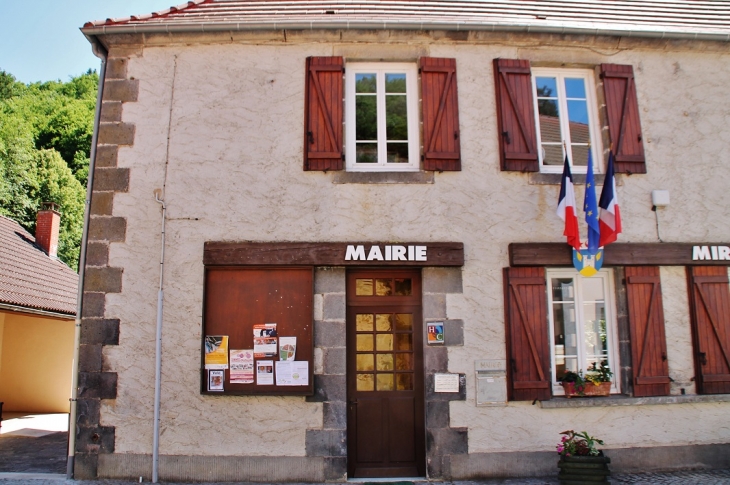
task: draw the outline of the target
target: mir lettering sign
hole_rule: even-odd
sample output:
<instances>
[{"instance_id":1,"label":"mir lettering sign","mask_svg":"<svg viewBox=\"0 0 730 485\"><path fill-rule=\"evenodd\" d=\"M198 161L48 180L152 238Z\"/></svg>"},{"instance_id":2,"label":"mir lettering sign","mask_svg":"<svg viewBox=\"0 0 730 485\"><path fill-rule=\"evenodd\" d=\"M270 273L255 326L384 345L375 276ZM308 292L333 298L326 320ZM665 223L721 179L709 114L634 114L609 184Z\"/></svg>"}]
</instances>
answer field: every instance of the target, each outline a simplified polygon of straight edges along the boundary
<instances>
[{"instance_id":1,"label":"mir lettering sign","mask_svg":"<svg viewBox=\"0 0 730 485\"><path fill-rule=\"evenodd\" d=\"M692 260L695 261L707 260L720 261L730 261L730 246L693 246L692 253Z\"/></svg>"},{"instance_id":2,"label":"mir lettering sign","mask_svg":"<svg viewBox=\"0 0 730 485\"><path fill-rule=\"evenodd\" d=\"M409 245L386 245L382 246L373 244L367 252L364 245L348 245L346 248L345 261L415 261L424 262L428 261L427 254L427 246Z\"/></svg>"}]
</instances>

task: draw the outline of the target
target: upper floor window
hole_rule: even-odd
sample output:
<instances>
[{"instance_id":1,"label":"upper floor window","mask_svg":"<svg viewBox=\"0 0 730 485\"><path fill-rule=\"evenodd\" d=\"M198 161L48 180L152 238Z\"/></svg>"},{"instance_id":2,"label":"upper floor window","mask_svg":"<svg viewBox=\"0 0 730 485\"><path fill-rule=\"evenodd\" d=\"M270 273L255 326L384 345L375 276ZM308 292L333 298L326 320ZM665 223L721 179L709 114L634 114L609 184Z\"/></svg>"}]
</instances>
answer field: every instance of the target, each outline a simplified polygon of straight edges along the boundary
<instances>
[{"instance_id":1,"label":"upper floor window","mask_svg":"<svg viewBox=\"0 0 730 485\"><path fill-rule=\"evenodd\" d=\"M597 161L601 151L597 150L600 139L596 112L597 106L595 99L593 74L590 70L568 69L542 69L534 68L532 73L537 130L538 152L541 172L561 172L566 153L575 173L586 173L588 151L592 150L593 161ZM599 173L602 164L594 162L594 170Z\"/></svg>"},{"instance_id":2,"label":"upper floor window","mask_svg":"<svg viewBox=\"0 0 730 485\"><path fill-rule=\"evenodd\" d=\"M379 62L375 63L349 62L345 65L344 57L308 57L306 63L304 145L304 171L336 170L398 172L417 171L460 171L461 165L456 65L454 58L422 57L412 63Z\"/></svg>"},{"instance_id":3,"label":"upper floor window","mask_svg":"<svg viewBox=\"0 0 730 485\"><path fill-rule=\"evenodd\" d=\"M646 167L636 85L632 65L600 64L597 68L600 78L599 84L592 69L532 68L528 60L498 58L493 61L494 66L497 115L501 170L506 171L560 173L565 155L564 142L574 173L585 173L589 141L596 171L601 171L606 157L601 143L604 130L615 154L615 173L646 173ZM605 114L599 121L596 90L601 84Z\"/></svg>"},{"instance_id":4,"label":"upper floor window","mask_svg":"<svg viewBox=\"0 0 730 485\"><path fill-rule=\"evenodd\" d=\"M352 63L347 65L345 94L346 98L346 121L345 125L346 137L346 169L353 171L415 171L419 170L418 103L417 69L415 64L399 63Z\"/></svg>"}]
</instances>

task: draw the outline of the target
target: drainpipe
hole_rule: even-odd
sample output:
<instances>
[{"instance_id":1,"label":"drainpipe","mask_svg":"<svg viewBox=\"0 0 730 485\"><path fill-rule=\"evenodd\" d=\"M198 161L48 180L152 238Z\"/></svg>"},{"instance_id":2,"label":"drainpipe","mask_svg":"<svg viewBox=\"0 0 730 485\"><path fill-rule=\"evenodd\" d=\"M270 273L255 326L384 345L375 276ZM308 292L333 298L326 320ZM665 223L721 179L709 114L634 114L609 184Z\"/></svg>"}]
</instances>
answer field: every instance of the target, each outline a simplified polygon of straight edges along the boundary
<instances>
[{"instance_id":1,"label":"drainpipe","mask_svg":"<svg viewBox=\"0 0 730 485\"><path fill-rule=\"evenodd\" d=\"M107 51L95 37L89 37L92 47L92 51L101 61L92 139L85 205L83 230L80 250L79 269L74 341L74 352L72 374L72 385L70 403L68 452L66 478L71 480L74 475L75 445L76 439L77 415L78 381L82 303L89 224L91 196L92 198L94 172L97 148L103 90L104 88L107 55Z\"/></svg>"},{"instance_id":2,"label":"drainpipe","mask_svg":"<svg viewBox=\"0 0 730 485\"><path fill-rule=\"evenodd\" d=\"M154 408L153 454L152 483L158 483L159 459L160 398L161 390L161 355L162 333L163 307L163 287L165 244L165 232L166 206L164 199L160 199L158 190L155 194L155 200L161 204L162 210L161 241L160 271L159 280L156 329L155 381Z\"/></svg>"}]
</instances>

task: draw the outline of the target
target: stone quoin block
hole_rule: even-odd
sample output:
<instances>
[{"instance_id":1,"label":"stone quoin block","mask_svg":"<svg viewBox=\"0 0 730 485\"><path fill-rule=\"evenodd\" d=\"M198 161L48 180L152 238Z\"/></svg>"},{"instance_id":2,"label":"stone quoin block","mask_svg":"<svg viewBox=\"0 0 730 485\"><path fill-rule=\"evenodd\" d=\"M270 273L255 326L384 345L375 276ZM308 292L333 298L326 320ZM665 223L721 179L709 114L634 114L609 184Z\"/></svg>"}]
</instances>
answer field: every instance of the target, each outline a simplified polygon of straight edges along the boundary
<instances>
[{"instance_id":1,"label":"stone quoin block","mask_svg":"<svg viewBox=\"0 0 730 485\"><path fill-rule=\"evenodd\" d=\"M103 317L105 312L105 293L84 292L82 299L82 317L86 318Z\"/></svg>"},{"instance_id":2,"label":"stone quoin block","mask_svg":"<svg viewBox=\"0 0 730 485\"><path fill-rule=\"evenodd\" d=\"M426 401L426 426L428 429L445 428L449 426L450 420L450 409L448 401Z\"/></svg>"},{"instance_id":3,"label":"stone quoin block","mask_svg":"<svg viewBox=\"0 0 730 485\"><path fill-rule=\"evenodd\" d=\"M92 196L90 211L90 215L108 216L112 216L113 206L113 202L114 192L99 192L95 191ZM99 174L99 169L97 169L95 173Z\"/></svg>"},{"instance_id":4,"label":"stone quoin block","mask_svg":"<svg viewBox=\"0 0 730 485\"><path fill-rule=\"evenodd\" d=\"M326 267L319 268L316 268L314 275L315 287L314 292L319 294L332 293L344 293L346 289L346 274L344 268Z\"/></svg>"},{"instance_id":5,"label":"stone quoin block","mask_svg":"<svg viewBox=\"0 0 730 485\"><path fill-rule=\"evenodd\" d=\"M116 145L97 145L95 167L117 167L118 146Z\"/></svg>"},{"instance_id":6,"label":"stone quoin block","mask_svg":"<svg viewBox=\"0 0 730 485\"><path fill-rule=\"evenodd\" d=\"M315 321L314 334L314 343L315 347L341 347L346 345L346 326L344 321Z\"/></svg>"},{"instance_id":7,"label":"stone quoin block","mask_svg":"<svg viewBox=\"0 0 730 485\"><path fill-rule=\"evenodd\" d=\"M444 323L444 344L447 346L464 346L464 325L463 320L453 319L455 320L446 320Z\"/></svg>"},{"instance_id":8,"label":"stone quoin block","mask_svg":"<svg viewBox=\"0 0 730 485\"><path fill-rule=\"evenodd\" d=\"M119 319L82 319L80 341L83 344L119 345L119 329L120 323Z\"/></svg>"},{"instance_id":9,"label":"stone quoin block","mask_svg":"<svg viewBox=\"0 0 730 485\"><path fill-rule=\"evenodd\" d=\"M346 383L346 379L344 375L314 375L314 395L305 397L307 402L345 401Z\"/></svg>"},{"instance_id":10,"label":"stone quoin block","mask_svg":"<svg viewBox=\"0 0 730 485\"><path fill-rule=\"evenodd\" d=\"M106 191L127 192L129 188L129 168L96 168L94 176L94 191Z\"/></svg>"},{"instance_id":11,"label":"stone quoin block","mask_svg":"<svg viewBox=\"0 0 730 485\"><path fill-rule=\"evenodd\" d=\"M107 58L109 59L138 57L142 56L143 50L144 49L143 45L127 43L121 44L125 40L125 36L117 34L116 38L120 43L120 45L110 48ZM126 36L127 39L132 40L130 36Z\"/></svg>"},{"instance_id":12,"label":"stone quoin block","mask_svg":"<svg viewBox=\"0 0 730 485\"><path fill-rule=\"evenodd\" d=\"M79 372L78 393L79 398L115 399L117 392L117 374L110 372Z\"/></svg>"},{"instance_id":13,"label":"stone quoin block","mask_svg":"<svg viewBox=\"0 0 730 485\"><path fill-rule=\"evenodd\" d=\"M101 372L102 368L102 344L79 344L79 359L78 364L80 372Z\"/></svg>"},{"instance_id":14,"label":"stone quoin block","mask_svg":"<svg viewBox=\"0 0 730 485\"><path fill-rule=\"evenodd\" d=\"M98 462L98 453L82 453L76 452L74 460L74 479L79 480L88 480L97 478Z\"/></svg>"},{"instance_id":15,"label":"stone quoin block","mask_svg":"<svg viewBox=\"0 0 730 485\"><path fill-rule=\"evenodd\" d=\"M139 90L139 80L124 80L108 80L105 82L102 100L105 101L133 102L137 101Z\"/></svg>"},{"instance_id":16,"label":"stone quoin block","mask_svg":"<svg viewBox=\"0 0 730 485\"><path fill-rule=\"evenodd\" d=\"M323 402L323 425L324 429L346 429L347 421L347 413L346 402Z\"/></svg>"},{"instance_id":17,"label":"stone quoin block","mask_svg":"<svg viewBox=\"0 0 730 485\"><path fill-rule=\"evenodd\" d=\"M122 119L122 101L106 101L102 103L100 118L100 122L120 122Z\"/></svg>"},{"instance_id":18,"label":"stone quoin block","mask_svg":"<svg viewBox=\"0 0 730 485\"><path fill-rule=\"evenodd\" d=\"M426 446L428 451L438 451L438 454L443 455L463 454L468 453L468 433L467 428L438 428L427 430L427 439Z\"/></svg>"},{"instance_id":19,"label":"stone quoin block","mask_svg":"<svg viewBox=\"0 0 730 485\"><path fill-rule=\"evenodd\" d=\"M347 456L346 437L346 430L306 430L305 441L306 456Z\"/></svg>"},{"instance_id":20,"label":"stone quoin block","mask_svg":"<svg viewBox=\"0 0 730 485\"><path fill-rule=\"evenodd\" d=\"M84 280L84 290L92 292L120 293L122 289L122 277L123 269L111 267L87 267Z\"/></svg>"},{"instance_id":21,"label":"stone quoin block","mask_svg":"<svg viewBox=\"0 0 730 485\"><path fill-rule=\"evenodd\" d=\"M446 348L442 346L431 346L424 349L424 373L439 372L447 372L448 366L448 352Z\"/></svg>"},{"instance_id":22,"label":"stone quoin block","mask_svg":"<svg viewBox=\"0 0 730 485\"><path fill-rule=\"evenodd\" d=\"M115 428L110 426L95 426L91 427L80 427L77 435L76 446L76 451L82 453L113 453L115 442Z\"/></svg>"},{"instance_id":23,"label":"stone quoin block","mask_svg":"<svg viewBox=\"0 0 730 485\"><path fill-rule=\"evenodd\" d=\"M106 68L105 77L107 80L116 79L126 79L127 75L127 68L129 61L127 58L112 58L108 59Z\"/></svg>"},{"instance_id":24,"label":"stone quoin block","mask_svg":"<svg viewBox=\"0 0 730 485\"><path fill-rule=\"evenodd\" d=\"M445 294L437 293L439 294L425 294L423 297L423 316L427 319L446 319L446 299Z\"/></svg>"},{"instance_id":25,"label":"stone quoin block","mask_svg":"<svg viewBox=\"0 0 730 485\"><path fill-rule=\"evenodd\" d=\"M84 427L92 427L98 425L100 418L100 399L77 399L77 425Z\"/></svg>"},{"instance_id":26,"label":"stone quoin block","mask_svg":"<svg viewBox=\"0 0 730 485\"><path fill-rule=\"evenodd\" d=\"M345 348L323 348L323 366L324 374L331 375L344 375L346 372L346 353Z\"/></svg>"},{"instance_id":27,"label":"stone quoin block","mask_svg":"<svg viewBox=\"0 0 730 485\"><path fill-rule=\"evenodd\" d=\"M135 125L129 123L113 122L108 123L100 123L98 135L98 144L125 145L129 146L133 145L135 133Z\"/></svg>"},{"instance_id":28,"label":"stone quoin block","mask_svg":"<svg viewBox=\"0 0 730 485\"><path fill-rule=\"evenodd\" d=\"M88 243L86 255L86 266L105 266L108 264L109 256L109 245L106 243L93 242L95 243Z\"/></svg>"},{"instance_id":29,"label":"stone quoin block","mask_svg":"<svg viewBox=\"0 0 730 485\"><path fill-rule=\"evenodd\" d=\"M324 466L325 480L338 481L343 481L347 470L347 457L325 457Z\"/></svg>"},{"instance_id":30,"label":"stone quoin block","mask_svg":"<svg viewBox=\"0 0 730 485\"><path fill-rule=\"evenodd\" d=\"M463 293L462 272L462 268L450 268L428 267L423 269L422 277L423 279L423 291L425 294L432 293Z\"/></svg>"},{"instance_id":31,"label":"stone quoin block","mask_svg":"<svg viewBox=\"0 0 730 485\"><path fill-rule=\"evenodd\" d=\"M323 320L344 320L346 317L346 303L344 294L324 294L323 313Z\"/></svg>"},{"instance_id":32,"label":"stone quoin block","mask_svg":"<svg viewBox=\"0 0 730 485\"><path fill-rule=\"evenodd\" d=\"M88 234L89 241L97 241L124 242L126 235L126 219L121 217L102 217L92 216L90 219Z\"/></svg>"}]
</instances>

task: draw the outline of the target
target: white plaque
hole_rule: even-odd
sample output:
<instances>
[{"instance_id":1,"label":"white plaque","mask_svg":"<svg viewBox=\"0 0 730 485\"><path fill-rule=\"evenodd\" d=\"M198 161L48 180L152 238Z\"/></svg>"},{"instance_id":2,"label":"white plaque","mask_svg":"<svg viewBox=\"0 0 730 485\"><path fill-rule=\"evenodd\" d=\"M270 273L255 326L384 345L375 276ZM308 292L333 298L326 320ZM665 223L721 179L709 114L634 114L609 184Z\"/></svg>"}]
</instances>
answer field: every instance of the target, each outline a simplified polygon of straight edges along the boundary
<instances>
[{"instance_id":1,"label":"white plaque","mask_svg":"<svg viewBox=\"0 0 730 485\"><path fill-rule=\"evenodd\" d=\"M441 393L459 393L459 374L445 374L434 374L434 392Z\"/></svg>"}]
</instances>

